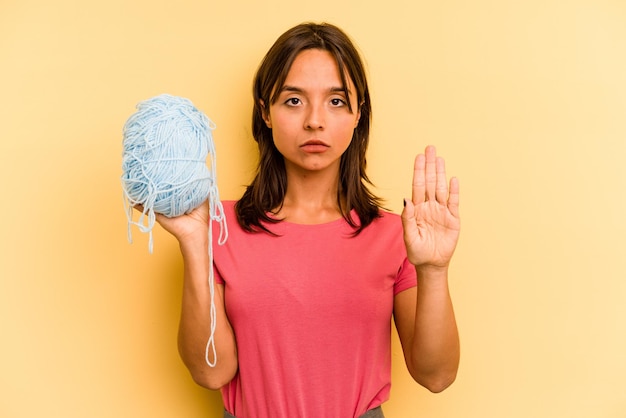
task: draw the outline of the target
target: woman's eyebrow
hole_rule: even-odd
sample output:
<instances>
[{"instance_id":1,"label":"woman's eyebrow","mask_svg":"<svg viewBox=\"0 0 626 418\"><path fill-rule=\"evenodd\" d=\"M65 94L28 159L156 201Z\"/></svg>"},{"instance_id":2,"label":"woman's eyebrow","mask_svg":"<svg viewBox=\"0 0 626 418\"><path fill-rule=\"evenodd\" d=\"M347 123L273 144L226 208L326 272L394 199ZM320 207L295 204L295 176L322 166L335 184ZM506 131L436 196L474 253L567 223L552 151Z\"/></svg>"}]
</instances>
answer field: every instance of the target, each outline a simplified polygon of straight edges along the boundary
<instances>
[{"instance_id":1,"label":"woman's eyebrow","mask_svg":"<svg viewBox=\"0 0 626 418\"><path fill-rule=\"evenodd\" d=\"M306 91L305 90L299 87L289 85L285 85L280 89L279 93L286 92L304 93ZM344 93L351 94L350 90L347 89L343 87L332 87L327 90L332 93Z\"/></svg>"},{"instance_id":2,"label":"woman's eyebrow","mask_svg":"<svg viewBox=\"0 0 626 418\"><path fill-rule=\"evenodd\" d=\"M287 91L285 92L291 92L302 93L304 90L296 86L284 85L280 90L279 94L280 93Z\"/></svg>"}]
</instances>

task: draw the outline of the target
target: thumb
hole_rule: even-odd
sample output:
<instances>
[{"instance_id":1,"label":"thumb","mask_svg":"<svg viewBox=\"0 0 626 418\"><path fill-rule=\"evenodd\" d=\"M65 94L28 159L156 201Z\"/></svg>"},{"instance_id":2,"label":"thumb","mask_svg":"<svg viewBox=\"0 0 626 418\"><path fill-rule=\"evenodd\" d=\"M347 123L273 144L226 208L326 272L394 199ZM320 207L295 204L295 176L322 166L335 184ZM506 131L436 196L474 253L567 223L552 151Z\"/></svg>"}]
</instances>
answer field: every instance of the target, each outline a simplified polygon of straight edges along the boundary
<instances>
[{"instance_id":1,"label":"thumb","mask_svg":"<svg viewBox=\"0 0 626 418\"><path fill-rule=\"evenodd\" d=\"M404 230L406 231L408 226L415 224L415 207L411 200L406 198L403 200L404 206L403 210L401 214L401 218Z\"/></svg>"}]
</instances>

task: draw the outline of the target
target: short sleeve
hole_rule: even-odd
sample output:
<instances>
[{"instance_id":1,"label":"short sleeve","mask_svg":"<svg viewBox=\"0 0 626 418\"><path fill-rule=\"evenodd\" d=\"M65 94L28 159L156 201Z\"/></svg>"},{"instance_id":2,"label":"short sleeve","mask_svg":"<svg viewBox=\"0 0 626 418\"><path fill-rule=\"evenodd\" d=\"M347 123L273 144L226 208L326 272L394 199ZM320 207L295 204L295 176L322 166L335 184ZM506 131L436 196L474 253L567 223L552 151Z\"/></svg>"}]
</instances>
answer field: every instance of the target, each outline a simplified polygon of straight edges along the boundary
<instances>
[{"instance_id":1,"label":"short sleeve","mask_svg":"<svg viewBox=\"0 0 626 418\"><path fill-rule=\"evenodd\" d=\"M224 285L225 283L225 282L214 263L213 265L214 281L217 284Z\"/></svg>"},{"instance_id":2,"label":"short sleeve","mask_svg":"<svg viewBox=\"0 0 626 418\"><path fill-rule=\"evenodd\" d=\"M401 292L410 288L417 286L417 276L415 268L408 260L405 256L402 265L399 270L394 286L394 296Z\"/></svg>"}]
</instances>

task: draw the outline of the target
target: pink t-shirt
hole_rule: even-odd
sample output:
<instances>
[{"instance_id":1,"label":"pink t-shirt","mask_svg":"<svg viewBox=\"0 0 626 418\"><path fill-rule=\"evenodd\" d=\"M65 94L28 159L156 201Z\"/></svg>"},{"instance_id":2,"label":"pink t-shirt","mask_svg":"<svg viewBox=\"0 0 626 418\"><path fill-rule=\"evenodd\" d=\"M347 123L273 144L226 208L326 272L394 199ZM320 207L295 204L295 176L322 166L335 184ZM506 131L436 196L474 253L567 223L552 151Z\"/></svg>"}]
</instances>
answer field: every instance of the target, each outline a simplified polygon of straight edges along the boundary
<instances>
[{"instance_id":1,"label":"pink t-shirt","mask_svg":"<svg viewBox=\"0 0 626 418\"><path fill-rule=\"evenodd\" d=\"M280 236L272 236L266 233L246 233L237 224L233 201L223 203L229 231L228 239L224 246L213 245L216 282L225 284L225 301L227 313L237 339L239 370L233 380L221 389L225 408L238 418L305 418L309 417L342 418L357 417L388 400L391 383L391 324L394 295L416 285L416 272L407 259L402 237L401 221L398 215L385 212L357 236L352 236L353 229L342 219L319 225L304 225L285 222L268 226Z\"/></svg>"}]
</instances>

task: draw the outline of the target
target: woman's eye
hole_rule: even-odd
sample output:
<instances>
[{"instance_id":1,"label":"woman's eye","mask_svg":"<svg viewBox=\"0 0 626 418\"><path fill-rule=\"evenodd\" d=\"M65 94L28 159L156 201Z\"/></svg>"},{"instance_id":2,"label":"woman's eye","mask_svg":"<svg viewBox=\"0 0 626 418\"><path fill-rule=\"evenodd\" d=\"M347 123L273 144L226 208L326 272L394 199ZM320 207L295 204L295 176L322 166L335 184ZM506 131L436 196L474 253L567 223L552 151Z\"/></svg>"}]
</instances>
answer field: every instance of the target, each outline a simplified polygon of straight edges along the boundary
<instances>
[{"instance_id":1,"label":"woman's eye","mask_svg":"<svg viewBox=\"0 0 626 418\"><path fill-rule=\"evenodd\" d=\"M341 106L346 104L346 102L342 99L338 98L334 98L332 99L331 100L331 104L334 106Z\"/></svg>"},{"instance_id":2,"label":"woman's eye","mask_svg":"<svg viewBox=\"0 0 626 418\"><path fill-rule=\"evenodd\" d=\"M301 104L301 102L299 98L288 98L286 102L287 105L296 106L300 104Z\"/></svg>"}]
</instances>

